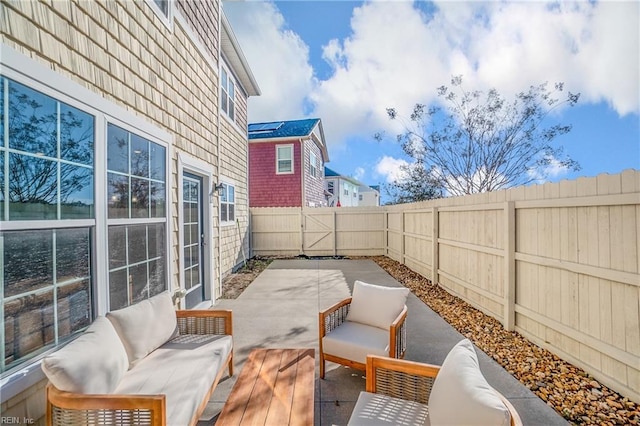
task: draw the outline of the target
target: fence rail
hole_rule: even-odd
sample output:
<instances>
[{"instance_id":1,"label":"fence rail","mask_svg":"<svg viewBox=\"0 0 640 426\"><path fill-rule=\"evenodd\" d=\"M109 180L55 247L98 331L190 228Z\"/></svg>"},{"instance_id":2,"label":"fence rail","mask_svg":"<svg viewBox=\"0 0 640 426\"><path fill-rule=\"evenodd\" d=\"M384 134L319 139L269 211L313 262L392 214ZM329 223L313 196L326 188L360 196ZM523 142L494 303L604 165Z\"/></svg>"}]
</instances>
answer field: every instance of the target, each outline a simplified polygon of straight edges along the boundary
<instances>
[{"instance_id":1,"label":"fence rail","mask_svg":"<svg viewBox=\"0 0 640 426\"><path fill-rule=\"evenodd\" d=\"M615 175L603 175L558 183L516 188L491 193L375 208L251 208L252 247L254 255L386 255L437 283L482 311L500 320L507 329L519 332L540 346L581 367L608 386L640 403L640 171L631 170Z\"/></svg>"}]
</instances>

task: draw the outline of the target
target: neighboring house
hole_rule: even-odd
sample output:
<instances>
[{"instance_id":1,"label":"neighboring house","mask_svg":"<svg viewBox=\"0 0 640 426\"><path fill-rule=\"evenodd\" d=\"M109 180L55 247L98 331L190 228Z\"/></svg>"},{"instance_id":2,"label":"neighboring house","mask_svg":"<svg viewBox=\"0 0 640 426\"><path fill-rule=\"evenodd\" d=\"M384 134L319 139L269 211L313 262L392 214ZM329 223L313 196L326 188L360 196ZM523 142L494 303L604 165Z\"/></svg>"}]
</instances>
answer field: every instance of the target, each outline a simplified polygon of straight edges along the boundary
<instances>
[{"instance_id":1,"label":"neighboring house","mask_svg":"<svg viewBox=\"0 0 640 426\"><path fill-rule=\"evenodd\" d=\"M218 0L204 2L184 0L105 1L68 0L47 2L2 2L2 31L0 91L0 250L2 257L1 316L1 410L3 418L29 419L42 424L45 382L38 360L84 330L100 314L136 303L162 291L184 288L188 294L179 303L186 308L211 306L220 292L222 277L242 261L243 251L248 251L248 183L247 98L260 92Z\"/></svg>"},{"instance_id":2,"label":"neighboring house","mask_svg":"<svg viewBox=\"0 0 640 426\"><path fill-rule=\"evenodd\" d=\"M359 206L380 206L380 185L375 185L369 186L365 184L361 184L359 188Z\"/></svg>"},{"instance_id":3,"label":"neighboring house","mask_svg":"<svg viewBox=\"0 0 640 426\"><path fill-rule=\"evenodd\" d=\"M317 118L308 119L248 124L249 150L249 207L315 207L326 206L326 198L324 192L324 164L329 161L327 149L321 120Z\"/></svg>"},{"instance_id":4,"label":"neighboring house","mask_svg":"<svg viewBox=\"0 0 640 426\"><path fill-rule=\"evenodd\" d=\"M327 198L327 203L329 207L344 207L367 206L380 206L380 195L378 186L370 187L349 176L342 175L325 166L325 190Z\"/></svg>"},{"instance_id":5,"label":"neighboring house","mask_svg":"<svg viewBox=\"0 0 640 426\"><path fill-rule=\"evenodd\" d=\"M355 179L338 173L327 167L325 167L325 189L327 193L327 202L329 207L353 207L359 205L359 188L362 184Z\"/></svg>"}]
</instances>

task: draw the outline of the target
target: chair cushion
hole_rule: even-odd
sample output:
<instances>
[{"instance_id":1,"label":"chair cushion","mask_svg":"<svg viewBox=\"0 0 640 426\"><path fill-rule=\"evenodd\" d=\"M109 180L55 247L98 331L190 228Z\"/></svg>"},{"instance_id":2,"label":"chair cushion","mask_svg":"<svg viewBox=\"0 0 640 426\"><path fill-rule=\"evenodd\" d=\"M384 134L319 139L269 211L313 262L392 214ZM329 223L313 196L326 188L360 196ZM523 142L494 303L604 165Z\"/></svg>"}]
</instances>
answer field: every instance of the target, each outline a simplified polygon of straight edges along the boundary
<instances>
[{"instance_id":1,"label":"chair cushion","mask_svg":"<svg viewBox=\"0 0 640 426\"><path fill-rule=\"evenodd\" d=\"M455 346L448 354L434 382L429 399L429 410L431 424L436 426L441 425L510 425L510 413L494 389L489 385L480 371L477 357L472 344L468 339L464 339Z\"/></svg>"},{"instance_id":2,"label":"chair cushion","mask_svg":"<svg viewBox=\"0 0 640 426\"><path fill-rule=\"evenodd\" d=\"M370 354L384 356L389 356L389 331L367 325L346 321L323 337L322 341L324 353L347 359L365 364L367 355Z\"/></svg>"},{"instance_id":3,"label":"chair cushion","mask_svg":"<svg viewBox=\"0 0 640 426\"><path fill-rule=\"evenodd\" d=\"M223 363L232 350L232 336L223 335L180 335L158 348L128 371L117 388L115 393L122 394L165 394L167 411L166 415L167 425L186 425L191 424L191 419L210 388L220 370L227 366Z\"/></svg>"},{"instance_id":4,"label":"chair cushion","mask_svg":"<svg viewBox=\"0 0 640 426\"><path fill-rule=\"evenodd\" d=\"M359 281L355 281L354 286L351 305L346 320L361 323L388 330L390 326L404 308L409 291L409 289L402 287L388 287L369 284Z\"/></svg>"},{"instance_id":5,"label":"chair cushion","mask_svg":"<svg viewBox=\"0 0 640 426\"><path fill-rule=\"evenodd\" d=\"M393 425L420 426L429 425L429 410L427 405L412 401L405 400L384 395L365 392L361 392L359 396L347 426L388 426Z\"/></svg>"},{"instance_id":6,"label":"chair cushion","mask_svg":"<svg viewBox=\"0 0 640 426\"><path fill-rule=\"evenodd\" d=\"M129 363L125 349L111 322L104 317L98 317L79 337L62 348L44 358L40 366L47 377L56 388L62 391L87 394L108 394L113 392L128 369Z\"/></svg>"},{"instance_id":7,"label":"chair cushion","mask_svg":"<svg viewBox=\"0 0 640 426\"><path fill-rule=\"evenodd\" d=\"M138 361L177 335L177 322L175 310L169 292L165 292L138 303L129 307L107 313L106 317L111 321L122 341L128 356L130 368Z\"/></svg>"}]
</instances>

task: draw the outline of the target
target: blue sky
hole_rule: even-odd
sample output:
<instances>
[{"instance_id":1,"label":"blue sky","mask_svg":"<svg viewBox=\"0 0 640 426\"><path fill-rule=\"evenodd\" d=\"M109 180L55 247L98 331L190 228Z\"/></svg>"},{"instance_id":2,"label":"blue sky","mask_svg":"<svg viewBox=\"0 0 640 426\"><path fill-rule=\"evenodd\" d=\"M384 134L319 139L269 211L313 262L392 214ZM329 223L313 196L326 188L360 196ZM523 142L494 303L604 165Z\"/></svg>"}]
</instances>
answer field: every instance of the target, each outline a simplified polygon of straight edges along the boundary
<instances>
[{"instance_id":1,"label":"blue sky","mask_svg":"<svg viewBox=\"0 0 640 426\"><path fill-rule=\"evenodd\" d=\"M551 119L573 126L571 133L555 139L568 155L579 162L582 170L574 172L560 168L549 170L548 182L616 172L631 168L640 169L640 2L484 2L476 1L412 2L408 0L389 1L236 1L224 3L224 8L263 94L249 100L249 122L318 117L322 119L329 150L329 167L371 185L387 183L396 177L399 164L409 161L392 137L378 143L372 136L382 130L391 137L402 130L386 118L385 108L394 107L407 116L415 102L430 104L436 100L436 87L449 84L452 75L463 75L465 88L484 90L494 87L507 97L540 83L565 82L565 90L582 93L578 106L556 112Z\"/></svg>"}]
</instances>

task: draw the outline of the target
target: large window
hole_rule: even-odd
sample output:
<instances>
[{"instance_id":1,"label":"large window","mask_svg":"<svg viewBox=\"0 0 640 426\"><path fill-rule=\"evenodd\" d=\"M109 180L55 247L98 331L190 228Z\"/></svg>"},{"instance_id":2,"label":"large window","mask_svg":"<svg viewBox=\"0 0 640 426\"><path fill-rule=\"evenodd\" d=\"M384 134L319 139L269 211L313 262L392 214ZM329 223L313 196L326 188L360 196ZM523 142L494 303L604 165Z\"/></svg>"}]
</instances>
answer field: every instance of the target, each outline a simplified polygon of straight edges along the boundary
<instances>
[{"instance_id":1,"label":"large window","mask_svg":"<svg viewBox=\"0 0 640 426\"><path fill-rule=\"evenodd\" d=\"M276 174L289 174L294 172L293 165L293 145L276 145Z\"/></svg>"},{"instance_id":2,"label":"large window","mask_svg":"<svg viewBox=\"0 0 640 426\"><path fill-rule=\"evenodd\" d=\"M166 290L166 279L164 267L166 263L165 243L166 189L166 149L162 146L110 123L107 130L108 209L109 227L108 233L109 247L109 297L111 310L125 307Z\"/></svg>"},{"instance_id":3,"label":"large window","mask_svg":"<svg viewBox=\"0 0 640 426\"><path fill-rule=\"evenodd\" d=\"M235 188L233 185L226 183L221 184L223 187L221 191L220 198L220 206L221 210L220 215L222 222L235 222Z\"/></svg>"},{"instance_id":4,"label":"large window","mask_svg":"<svg viewBox=\"0 0 640 426\"><path fill-rule=\"evenodd\" d=\"M98 313L127 306L166 290L168 286L167 217L168 135L139 120L80 87L67 84L83 95L74 97L48 89L28 86L29 78L10 70L0 77L0 275L0 312L3 322L0 332L0 365L3 378L32 365L34 360L56 347L87 327ZM124 119L122 126L107 123L117 118Z\"/></svg>"},{"instance_id":5,"label":"large window","mask_svg":"<svg viewBox=\"0 0 640 426\"><path fill-rule=\"evenodd\" d=\"M222 68L221 77L221 91L220 96L221 108L233 122L235 118L235 85L231 76L229 72L224 68Z\"/></svg>"},{"instance_id":6,"label":"large window","mask_svg":"<svg viewBox=\"0 0 640 426\"><path fill-rule=\"evenodd\" d=\"M1 310L4 325L0 330L3 339L1 369L3 373L53 347L88 325L93 319L92 288L93 271L91 259L92 233L95 227L94 210L94 149L95 117L69 105L7 78L0 77L1 106L0 111L0 218L6 230L0 233Z\"/></svg>"}]
</instances>

